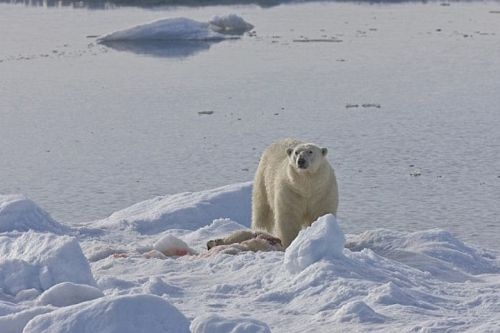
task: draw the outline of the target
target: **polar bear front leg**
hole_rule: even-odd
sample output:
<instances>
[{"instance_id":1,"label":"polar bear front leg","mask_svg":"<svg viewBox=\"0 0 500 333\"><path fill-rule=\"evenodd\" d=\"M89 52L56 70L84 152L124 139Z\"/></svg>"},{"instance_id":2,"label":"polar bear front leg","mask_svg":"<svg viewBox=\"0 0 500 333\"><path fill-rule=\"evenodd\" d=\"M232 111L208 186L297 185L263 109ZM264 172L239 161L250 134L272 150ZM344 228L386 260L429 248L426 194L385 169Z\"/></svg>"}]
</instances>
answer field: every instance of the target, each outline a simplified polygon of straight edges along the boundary
<instances>
[{"instance_id":1,"label":"polar bear front leg","mask_svg":"<svg viewBox=\"0 0 500 333\"><path fill-rule=\"evenodd\" d=\"M252 221L251 228L254 230L267 231L265 232L271 233L274 225L274 221L272 211L268 201L268 197L266 191L263 181L261 179L257 179L254 183L254 186L252 196Z\"/></svg>"},{"instance_id":2,"label":"polar bear front leg","mask_svg":"<svg viewBox=\"0 0 500 333\"><path fill-rule=\"evenodd\" d=\"M296 227L296 226L292 224L288 224L284 222L277 225L277 229L275 233L280 240L281 240L284 247L286 249L297 236L301 229L300 227ZM285 222L286 218L285 216L284 220Z\"/></svg>"},{"instance_id":3,"label":"polar bear front leg","mask_svg":"<svg viewBox=\"0 0 500 333\"><path fill-rule=\"evenodd\" d=\"M288 191L277 196L276 205L274 234L281 240L284 247L288 247L297 236L302 227L303 221L302 221L304 213L300 200Z\"/></svg>"}]
</instances>

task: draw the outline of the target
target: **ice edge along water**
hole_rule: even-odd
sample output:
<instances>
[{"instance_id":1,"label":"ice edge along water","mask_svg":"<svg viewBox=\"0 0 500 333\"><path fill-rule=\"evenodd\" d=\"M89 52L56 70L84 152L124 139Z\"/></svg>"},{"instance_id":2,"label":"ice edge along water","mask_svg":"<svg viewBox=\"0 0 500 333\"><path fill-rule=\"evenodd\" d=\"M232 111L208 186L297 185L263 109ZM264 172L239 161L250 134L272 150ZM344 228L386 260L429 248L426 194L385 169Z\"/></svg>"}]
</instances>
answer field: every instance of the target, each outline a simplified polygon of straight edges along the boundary
<instances>
[{"instance_id":1,"label":"ice edge along water","mask_svg":"<svg viewBox=\"0 0 500 333\"><path fill-rule=\"evenodd\" d=\"M234 256L221 254L210 257L194 256L160 259L147 259L141 254L150 249L168 246L167 242L182 242L203 254L206 241L249 226L251 183L240 183L206 191L153 198L115 213L106 219L71 228L55 221L31 200L19 195L0 196L0 325L2 332L89 332L98 328L113 332L239 332L302 331L310 329L327 332L351 330L368 332L446 330L481 332L498 332L500 319L500 264L494 253L468 246L443 230L429 230L410 233L390 230L370 230L358 235L344 235L334 215L326 215L301 232L286 252L246 253Z\"/></svg>"}]
</instances>

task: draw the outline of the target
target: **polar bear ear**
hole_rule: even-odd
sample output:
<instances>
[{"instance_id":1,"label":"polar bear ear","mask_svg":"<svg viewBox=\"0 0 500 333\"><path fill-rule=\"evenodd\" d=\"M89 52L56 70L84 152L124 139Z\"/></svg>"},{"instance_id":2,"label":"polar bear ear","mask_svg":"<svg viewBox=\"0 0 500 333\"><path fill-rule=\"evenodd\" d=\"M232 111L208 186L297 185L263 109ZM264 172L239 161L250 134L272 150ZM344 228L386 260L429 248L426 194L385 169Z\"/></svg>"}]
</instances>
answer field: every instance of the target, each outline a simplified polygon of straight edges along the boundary
<instances>
[{"instance_id":1,"label":"polar bear ear","mask_svg":"<svg viewBox=\"0 0 500 333\"><path fill-rule=\"evenodd\" d=\"M327 155L328 151L328 149L326 148L321 148L322 155L325 156Z\"/></svg>"},{"instance_id":2,"label":"polar bear ear","mask_svg":"<svg viewBox=\"0 0 500 333\"><path fill-rule=\"evenodd\" d=\"M286 152L289 157L292 153L293 151L293 148L288 148L287 147Z\"/></svg>"}]
</instances>

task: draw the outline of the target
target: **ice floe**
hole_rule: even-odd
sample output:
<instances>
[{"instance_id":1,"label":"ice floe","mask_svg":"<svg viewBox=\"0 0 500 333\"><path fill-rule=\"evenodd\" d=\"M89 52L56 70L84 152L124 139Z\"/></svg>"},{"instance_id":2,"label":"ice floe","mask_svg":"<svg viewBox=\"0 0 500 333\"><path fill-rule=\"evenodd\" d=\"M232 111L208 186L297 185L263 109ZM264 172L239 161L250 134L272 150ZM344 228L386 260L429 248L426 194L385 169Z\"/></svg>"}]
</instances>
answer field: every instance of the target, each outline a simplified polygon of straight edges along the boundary
<instances>
[{"instance_id":1,"label":"ice floe","mask_svg":"<svg viewBox=\"0 0 500 333\"><path fill-rule=\"evenodd\" d=\"M208 240L222 238L235 232L249 230L251 183L241 183L195 193L184 193L147 200L115 213L103 220L88 222L84 228L68 229L67 235L50 232L66 228L20 231L10 228L0 233L0 325L2 333L66 332L77 333L101 331L114 332L301 332L308 331L329 332L333 326L340 331L368 332L450 330L470 332L496 332L500 318L500 263L495 252L467 245L446 231L436 229L411 232L377 229L353 235L343 233L336 216L325 215L303 230L285 251L212 253L205 248ZM33 203L16 212L18 217L37 209L37 216L49 216ZM27 229L43 225L29 222ZM19 224L14 217L9 225Z\"/></svg>"},{"instance_id":2,"label":"ice floe","mask_svg":"<svg viewBox=\"0 0 500 333\"><path fill-rule=\"evenodd\" d=\"M97 40L102 43L122 41L211 41L233 38L251 30L253 26L235 14L224 16L217 16L208 22L201 22L187 18L169 18L158 20L153 22L132 27L127 29L114 32L101 37Z\"/></svg>"}]
</instances>

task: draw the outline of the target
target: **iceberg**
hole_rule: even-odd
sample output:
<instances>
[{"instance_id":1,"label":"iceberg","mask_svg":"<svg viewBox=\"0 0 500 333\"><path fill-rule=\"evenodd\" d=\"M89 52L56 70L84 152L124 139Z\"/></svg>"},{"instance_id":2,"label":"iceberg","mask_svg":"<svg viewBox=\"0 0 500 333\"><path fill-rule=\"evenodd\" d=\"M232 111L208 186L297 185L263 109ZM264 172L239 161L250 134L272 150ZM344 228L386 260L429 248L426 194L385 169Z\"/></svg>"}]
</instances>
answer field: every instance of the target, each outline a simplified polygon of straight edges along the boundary
<instances>
[{"instance_id":1,"label":"iceberg","mask_svg":"<svg viewBox=\"0 0 500 333\"><path fill-rule=\"evenodd\" d=\"M97 39L100 43L132 41L216 41L231 38L237 38L246 32L251 30L254 27L237 15L232 14L225 16L217 16L208 22L201 22L187 18L167 18L121 30L103 36Z\"/></svg>"}]
</instances>

